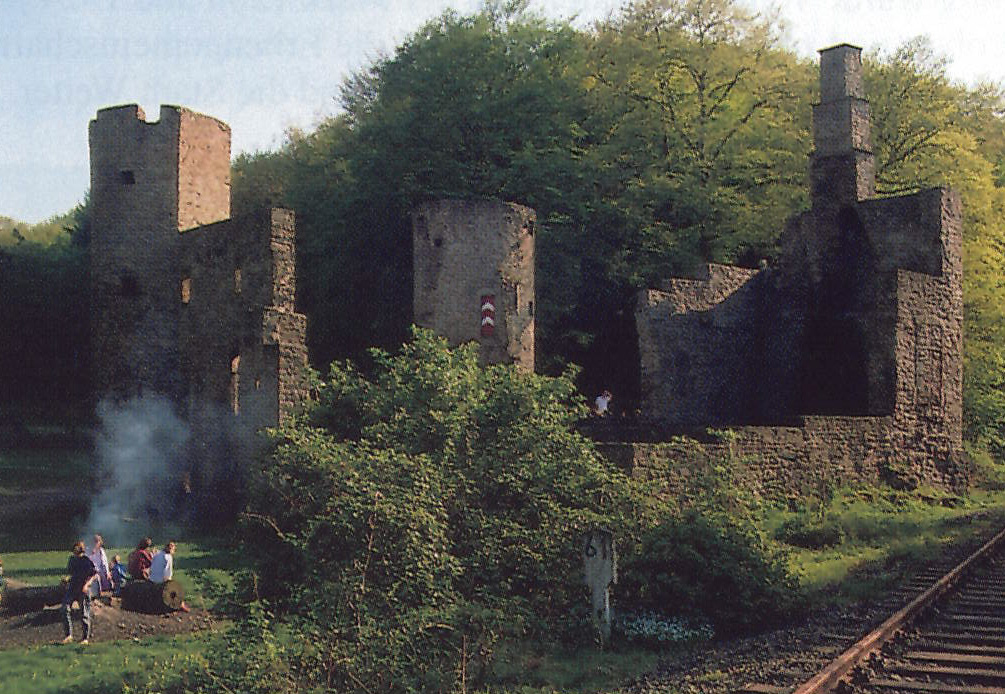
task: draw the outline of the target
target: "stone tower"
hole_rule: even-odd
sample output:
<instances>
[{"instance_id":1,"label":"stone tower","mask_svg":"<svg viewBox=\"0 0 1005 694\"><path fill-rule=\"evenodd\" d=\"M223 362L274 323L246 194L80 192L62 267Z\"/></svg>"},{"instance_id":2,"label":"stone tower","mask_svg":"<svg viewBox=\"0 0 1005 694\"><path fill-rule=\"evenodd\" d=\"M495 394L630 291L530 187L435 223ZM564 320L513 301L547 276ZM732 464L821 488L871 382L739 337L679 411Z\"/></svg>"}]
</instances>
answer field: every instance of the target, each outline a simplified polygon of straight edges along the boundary
<instances>
[{"instance_id":1,"label":"stone tower","mask_svg":"<svg viewBox=\"0 0 1005 694\"><path fill-rule=\"evenodd\" d=\"M514 363L528 371L534 370L534 240L536 216L534 210L516 204L485 200L440 200L422 204L413 211L414 322L445 336L452 345L473 340L479 342L482 363Z\"/></svg>"},{"instance_id":2,"label":"stone tower","mask_svg":"<svg viewBox=\"0 0 1005 694\"><path fill-rule=\"evenodd\" d=\"M230 217L230 127L215 119L175 106L161 106L159 121L149 123L137 104L101 109L89 127L91 170L91 206L93 213L90 266L92 286L91 332L95 390L100 394L124 398L150 391L177 397L182 391L178 358L178 247L182 231Z\"/></svg>"},{"instance_id":3,"label":"stone tower","mask_svg":"<svg viewBox=\"0 0 1005 694\"><path fill-rule=\"evenodd\" d=\"M91 339L94 387L98 397L122 400L146 394L168 397L188 422L219 429L220 415L227 415L228 423L250 431L280 423L303 400L307 359L305 343L306 318L295 310L295 225L292 211L274 209L230 219L230 131L226 123L176 106L162 106L158 122L147 122L136 104L100 110L90 125L92 234L90 260L92 280ZM208 430L196 438L206 442L214 437Z\"/></svg>"},{"instance_id":4,"label":"stone tower","mask_svg":"<svg viewBox=\"0 0 1005 694\"><path fill-rule=\"evenodd\" d=\"M958 195L946 188L927 189L911 195L877 198L868 106L864 91L860 49L845 43L820 51L820 103L813 107L814 148L810 162L812 209L792 217L780 238L780 252L772 265L757 269L712 265L697 278L671 278L638 296L636 312L644 413L670 430L719 426L744 427L731 455L759 460L763 470L777 470L776 482L795 468L869 480L899 476L899 483L956 484L968 474L962 456L962 206Z\"/></svg>"}]
</instances>

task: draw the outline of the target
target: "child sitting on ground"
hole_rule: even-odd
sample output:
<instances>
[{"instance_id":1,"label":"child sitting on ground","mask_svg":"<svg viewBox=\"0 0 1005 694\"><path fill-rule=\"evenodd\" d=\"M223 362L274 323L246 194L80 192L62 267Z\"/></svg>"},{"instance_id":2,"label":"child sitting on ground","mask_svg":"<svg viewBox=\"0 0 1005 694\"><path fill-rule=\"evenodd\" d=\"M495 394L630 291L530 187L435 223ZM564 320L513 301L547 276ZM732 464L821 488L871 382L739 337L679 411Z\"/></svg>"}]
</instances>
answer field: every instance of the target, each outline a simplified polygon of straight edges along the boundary
<instances>
[{"instance_id":1,"label":"child sitting on ground","mask_svg":"<svg viewBox=\"0 0 1005 694\"><path fill-rule=\"evenodd\" d=\"M113 591L113 595L120 596L122 587L128 574L125 566L121 563L119 555L114 555L113 559L113 563L110 569L111 580Z\"/></svg>"}]
</instances>

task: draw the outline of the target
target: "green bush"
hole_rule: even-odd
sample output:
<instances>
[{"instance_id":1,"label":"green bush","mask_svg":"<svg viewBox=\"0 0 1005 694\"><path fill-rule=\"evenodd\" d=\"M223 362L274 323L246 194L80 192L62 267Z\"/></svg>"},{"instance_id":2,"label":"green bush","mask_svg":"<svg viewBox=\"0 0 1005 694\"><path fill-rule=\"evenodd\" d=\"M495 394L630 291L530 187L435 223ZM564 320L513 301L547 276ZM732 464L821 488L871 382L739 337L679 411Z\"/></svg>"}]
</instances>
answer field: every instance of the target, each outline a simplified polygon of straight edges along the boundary
<instances>
[{"instance_id":1,"label":"green bush","mask_svg":"<svg viewBox=\"0 0 1005 694\"><path fill-rule=\"evenodd\" d=\"M842 526L833 520L829 519L821 519L805 514L798 514L786 520L780 527L775 534L776 539L787 544L808 549L819 549L836 546L842 543L845 538L845 532Z\"/></svg>"},{"instance_id":2,"label":"green bush","mask_svg":"<svg viewBox=\"0 0 1005 694\"><path fill-rule=\"evenodd\" d=\"M683 617L695 623L710 622L719 638L773 627L783 621L799 608L801 601L798 581L788 570L785 554L771 547L752 526L725 515L703 510L690 510L679 516L670 517L644 534L637 550L625 560L618 592L622 603L633 609L646 610Z\"/></svg>"},{"instance_id":3,"label":"green bush","mask_svg":"<svg viewBox=\"0 0 1005 694\"><path fill-rule=\"evenodd\" d=\"M249 597L268 599L311 638L282 650L278 660L316 659L337 691L427 692L452 691L462 679L471 687L484 674L499 636L564 638L584 632L573 608L586 602L578 545L585 530L601 524L628 538L642 511L636 508L630 479L604 462L573 426L586 410L569 377L551 378L518 372L513 366L479 366L476 344L450 349L443 339L419 329L396 357L374 350L372 373L365 375L347 364L334 364L327 378L316 380L317 406L310 414L276 432L274 453L261 467L244 518L247 544L257 567Z\"/></svg>"},{"instance_id":4,"label":"green bush","mask_svg":"<svg viewBox=\"0 0 1005 694\"><path fill-rule=\"evenodd\" d=\"M986 446L965 442L966 451L971 463L973 474L972 482L975 487L991 491L998 491L1005 490L1005 465L995 460Z\"/></svg>"}]
</instances>

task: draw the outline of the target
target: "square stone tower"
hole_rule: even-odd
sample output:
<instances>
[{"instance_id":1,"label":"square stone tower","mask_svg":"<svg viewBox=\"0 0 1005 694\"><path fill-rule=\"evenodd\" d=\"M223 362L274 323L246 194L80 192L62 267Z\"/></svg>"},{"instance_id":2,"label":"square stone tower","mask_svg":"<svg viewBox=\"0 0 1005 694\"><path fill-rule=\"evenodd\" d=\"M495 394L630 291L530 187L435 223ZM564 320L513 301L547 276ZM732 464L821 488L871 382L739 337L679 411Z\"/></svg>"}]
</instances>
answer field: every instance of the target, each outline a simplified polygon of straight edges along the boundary
<instances>
[{"instance_id":1,"label":"square stone tower","mask_svg":"<svg viewBox=\"0 0 1005 694\"><path fill-rule=\"evenodd\" d=\"M89 127L91 166L91 206L93 217L90 262L92 288L91 333L95 389L100 394L123 398L151 391L174 396L182 390L177 349L180 304L177 299L178 254L181 232L203 224L224 220L230 217L230 129L222 122L177 106L162 106L158 122L148 122L137 104L101 109Z\"/></svg>"},{"instance_id":2,"label":"square stone tower","mask_svg":"<svg viewBox=\"0 0 1005 694\"><path fill-rule=\"evenodd\" d=\"M177 106L162 106L158 122L147 122L138 105L101 109L90 125L92 234L90 260L92 290L91 343L95 390L99 398L122 400L146 394L166 396L190 422L210 422L221 413L233 413L235 422L250 430L275 425L293 410L304 394L306 318L295 311L295 225L292 211L276 210L230 219L230 127L218 120Z\"/></svg>"}]
</instances>

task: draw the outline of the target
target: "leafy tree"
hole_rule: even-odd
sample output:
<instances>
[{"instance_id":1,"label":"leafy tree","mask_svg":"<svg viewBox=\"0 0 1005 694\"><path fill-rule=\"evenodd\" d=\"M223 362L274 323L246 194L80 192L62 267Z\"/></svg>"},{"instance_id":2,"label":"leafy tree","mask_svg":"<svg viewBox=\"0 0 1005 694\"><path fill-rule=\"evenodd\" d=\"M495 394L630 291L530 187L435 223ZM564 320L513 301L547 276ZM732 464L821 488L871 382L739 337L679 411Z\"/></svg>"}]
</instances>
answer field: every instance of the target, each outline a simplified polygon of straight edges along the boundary
<instances>
[{"instance_id":1,"label":"leafy tree","mask_svg":"<svg viewBox=\"0 0 1005 694\"><path fill-rule=\"evenodd\" d=\"M487 664L494 640L501 634L541 636L551 629L569 635L577 605L585 601L577 541L590 526L605 525L629 538L645 507L632 499L629 479L600 460L589 442L571 429L585 409L570 380L523 374L511 366L479 367L475 345L452 349L428 331L417 330L398 356L374 350L372 375L366 376L347 363L334 363L326 380L316 382L317 406L305 419L278 431L276 453L262 466L247 515L258 574L258 594L275 598L291 613L305 618L327 652L320 657L333 664L337 690L450 691L461 669L473 680Z\"/></svg>"},{"instance_id":2,"label":"leafy tree","mask_svg":"<svg viewBox=\"0 0 1005 694\"><path fill-rule=\"evenodd\" d=\"M88 359L87 346L89 341L87 316L89 303L87 274L88 208L86 201L66 214L55 216L39 225L9 224L19 237L11 245L5 244L0 233L0 323L15 328L0 334L0 399L9 406L14 424L20 417L33 418L45 413L56 413L58 419L78 420L86 411L89 398Z\"/></svg>"},{"instance_id":3,"label":"leafy tree","mask_svg":"<svg viewBox=\"0 0 1005 694\"><path fill-rule=\"evenodd\" d=\"M999 223L1005 212L1005 192L999 183L998 166L1005 156L1005 125L1001 118L1003 103L1000 88L988 84L969 89L952 83L946 75L946 60L935 54L927 40L918 37L890 54L877 56L866 62L867 93L872 107L874 146L877 158L877 190L882 194L909 192L928 186L949 185L962 195L964 211L964 421L966 439L990 447L997 457L1005 456L1005 391L1001 374L1005 359L1005 292L1000 279L1005 271L1005 235Z\"/></svg>"},{"instance_id":4,"label":"leafy tree","mask_svg":"<svg viewBox=\"0 0 1005 694\"><path fill-rule=\"evenodd\" d=\"M809 147L809 111L796 105L808 102L813 83L811 71L777 46L776 21L751 13L735 0L647 0L629 5L623 14L599 28L592 64L600 98L623 101L625 112L616 127L629 142L612 140L620 156L629 158L635 175L625 181L621 202L633 210L643 232L644 246L653 257L644 278L651 283L672 268L686 272L695 262L756 259L772 253L773 243L786 217L805 201L805 162ZM602 156L611 160L616 153L604 147Z\"/></svg>"}]
</instances>

